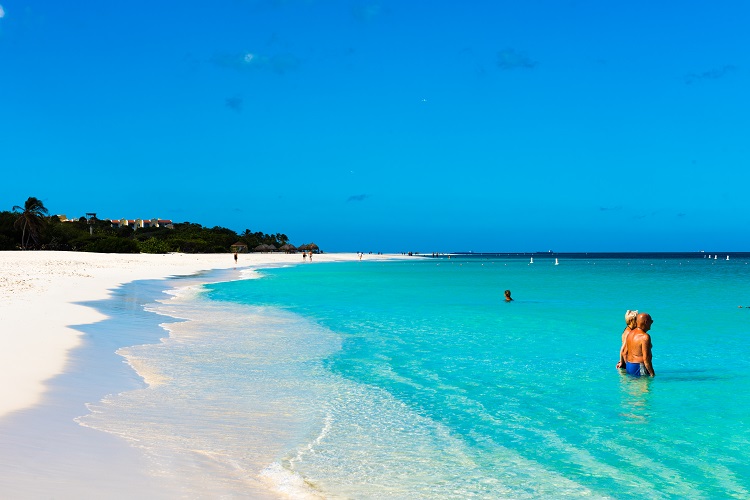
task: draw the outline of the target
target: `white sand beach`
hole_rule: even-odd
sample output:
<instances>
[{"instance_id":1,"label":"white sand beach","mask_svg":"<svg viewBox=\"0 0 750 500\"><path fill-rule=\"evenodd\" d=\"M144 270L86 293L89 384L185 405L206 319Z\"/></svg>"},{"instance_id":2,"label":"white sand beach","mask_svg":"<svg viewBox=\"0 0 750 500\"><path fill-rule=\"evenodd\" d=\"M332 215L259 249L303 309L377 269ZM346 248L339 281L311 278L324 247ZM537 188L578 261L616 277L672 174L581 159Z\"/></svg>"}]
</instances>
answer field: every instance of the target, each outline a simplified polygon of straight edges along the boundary
<instances>
[{"instance_id":1,"label":"white sand beach","mask_svg":"<svg viewBox=\"0 0 750 500\"><path fill-rule=\"evenodd\" d=\"M145 474L139 452L113 436L80 426L73 419L86 412L84 405L72 401L64 394L55 396L56 381L72 371L66 383L86 388L99 367L80 367L81 361L73 355L84 341L84 335L76 326L97 323L105 319L101 313L80 303L108 298L120 285L138 280L164 279L176 276L189 276L202 271L235 268L239 271L252 268L303 263L302 254L240 254L237 266L231 254L102 254L66 252L0 251L0 423L0 492L13 498L81 498L81 494L91 497L126 498L143 497L145 491L149 498L175 498L186 492L176 493L174 486ZM359 260L359 255L351 254L316 254L312 265L323 262ZM364 255L363 260L388 259L401 256ZM115 491L111 490L113 482L119 485Z\"/></svg>"},{"instance_id":2,"label":"white sand beach","mask_svg":"<svg viewBox=\"0 0 750 500\"><path fill-rule=\"evenodd\" d=\"M0 253L0 354L0 418L9 413L35 404L44 396L46 381L65 370L69 351L79 344L81 333L69 326L92 323L103 319L100 314L76 303L106 298L110 290L124 283L146 279L156 279L178 275L188 275L205 270L234 268L233 254L102 254L77 252L9 251ZM282 265L302 262L302 254L240 254L237 268L274 264ZM314 263L359 259L356 253L315 254ZM390 258L394 256L363 255L364 259Z\"/></svg>"}]
</instances>

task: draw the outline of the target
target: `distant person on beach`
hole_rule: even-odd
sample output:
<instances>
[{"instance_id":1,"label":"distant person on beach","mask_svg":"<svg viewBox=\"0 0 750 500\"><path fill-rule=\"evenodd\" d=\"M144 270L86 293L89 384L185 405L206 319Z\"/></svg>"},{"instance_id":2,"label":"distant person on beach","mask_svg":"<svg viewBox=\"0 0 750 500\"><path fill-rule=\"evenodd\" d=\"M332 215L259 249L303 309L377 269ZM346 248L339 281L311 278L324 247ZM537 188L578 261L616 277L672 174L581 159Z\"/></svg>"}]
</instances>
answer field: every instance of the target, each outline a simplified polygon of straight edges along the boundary
<instances>
[{"instance_id":1,"label":"distant person on beach","mask_svg":"<svg viewBox=\"0 0 750 500\"><path fill-rule=\"evenodd\" d=\"M631 330L636 327L636 319L638 314L638 310L627 310L625 314L625 318L626 326L623 332L622 331L621 341L620 358L616 366L619 370L620 369L624 370L626 365L626 361L624 357L625 346L627 337Z\"/></svg>"},{"instance_id":2,"label":"distant person on beach","mask_svg":"<svg viewBox=\"0 0 750 500\"><path fill-rule=\"evenodd\" d=\"M303 261L306 261L307 255L306 251L303 251Z\"/></svg>"},{"instance_id":3,"label":"distant person on beach","mask_svg":"<svg viewBox=\"0 0 750 500\"><path fill-rule=\"evenodd\" d=\"M514 300L511 296L511 291L509 290L505 290L504 294L505 296L505 302L510 302Z\"/></svg>"},{"instance_id":4,"label":"distant person on beach","mask_svg":"<svg viewBox=\"0 0 750 500\"><path fill-rule=\"evenodd\" d=\"M643 376L655 377L655 372L652 365L652 346L650 334L646 333L650 330L653 321L650 315L646 313L641 313L637 315L636 328L632 329L627 335L624 348L624 357L626 364L626 372L630 375L638 377Z\"/></svg>"},{"instance_id":5,"label":"distant person on beach","mask_svg":"<svg viewBox=\"0 0 750 500\"><path fill-rule=\"evenodd\" d=\"M238 260L238 253L236 252L234 252L234 259L235 265L237 264Z\"/></svg>"}]
</instances>

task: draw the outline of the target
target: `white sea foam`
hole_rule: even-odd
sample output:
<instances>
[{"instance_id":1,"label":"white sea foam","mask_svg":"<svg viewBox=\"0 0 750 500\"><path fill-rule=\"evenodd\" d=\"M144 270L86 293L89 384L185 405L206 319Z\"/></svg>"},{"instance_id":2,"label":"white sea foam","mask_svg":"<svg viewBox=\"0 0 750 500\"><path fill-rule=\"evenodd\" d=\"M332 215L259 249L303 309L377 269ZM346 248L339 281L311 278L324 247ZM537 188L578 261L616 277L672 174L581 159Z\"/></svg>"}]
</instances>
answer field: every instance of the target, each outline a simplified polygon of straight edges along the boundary
<instances>
[{"instance_id":1,"label":"white sea foam","mask_svg":"<svg viewBox=\"0 0 750 500\"><path fill-rule=\"evenodd\" d=\"M270 490L280 493L285 497L303 500L318 500L326 497L322 493L317 491L298 474L286 469L278 462L273 462L263 469L259 475Z\"/></svg>"},{"instance_id":2,"label":"white sea foam","mask_svg":"<svg viewBox=\"0 0 750 500\"><path fill-rule=\"evenodd\" d=\"M242 279L257 279L262 278L262 274L256 269L242 269L240 272Z\"/></svg>"},{"instance_id":3,"label":"white sea foam","mask_svg":"<svg viewBox=\"0 0 750 500\"><path fill-rule=\"evenodd\" d=\"M151 311L189 320L161 325L171 333L159 343L127 347L118 351L147 383L146 388L108 396L98 403L88 405L91 413L79 419L81 424L121 436L140 448L154 463L154 474L172 478L185 478L197 489L211 491L234 491L233 495L244 495L248 487L273 486L274 490L298 498L304 494L315 499L314 490L292 472L267 466L289 450L300 432L304 435L318 427L319 393L307 394L311 387L306 381L307 366L339 347L337 337L302 319L281 311L201 301L191 303L170 301L148 307ZM211 469L211 480L206 479L205 468Z\"/></svg>"}]
</instances>

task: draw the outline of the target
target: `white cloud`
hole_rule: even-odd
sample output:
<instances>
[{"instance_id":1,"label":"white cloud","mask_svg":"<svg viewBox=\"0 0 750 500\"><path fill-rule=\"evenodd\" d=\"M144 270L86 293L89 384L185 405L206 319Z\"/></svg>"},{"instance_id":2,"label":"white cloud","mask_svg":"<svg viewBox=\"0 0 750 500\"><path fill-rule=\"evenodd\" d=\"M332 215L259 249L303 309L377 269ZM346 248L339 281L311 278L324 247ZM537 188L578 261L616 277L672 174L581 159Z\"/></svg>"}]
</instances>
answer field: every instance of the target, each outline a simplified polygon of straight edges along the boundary
<instances>
[{"instance_id":1,"label":"white cloud","mask_svg":"<svg viewBox=\"0 0 750 500\"><path fill-rule=\"evenodd\" d=\"M286 53L277 54L270 56L261 55L250 52L245 52L238 54L217 54L212 58L212 62L220 67L231 68L242 70L248 69L269 70L279 74L284 74L289 71L295 70L300 66L301 62L295 55Z\"/></svg>"},{"instance_id":2,"label":"white cloud","mask_svg":"<svg viewBox=\"0 0 750 500\"><path fill-rule=\"evenodd\" d=\"M504 70L523 69L533 69L538 63L530 58L524 53L513 48L507 48L498 52L497 57L497 61L496 63L498 67Z\"/></svg>"}]
</instances>

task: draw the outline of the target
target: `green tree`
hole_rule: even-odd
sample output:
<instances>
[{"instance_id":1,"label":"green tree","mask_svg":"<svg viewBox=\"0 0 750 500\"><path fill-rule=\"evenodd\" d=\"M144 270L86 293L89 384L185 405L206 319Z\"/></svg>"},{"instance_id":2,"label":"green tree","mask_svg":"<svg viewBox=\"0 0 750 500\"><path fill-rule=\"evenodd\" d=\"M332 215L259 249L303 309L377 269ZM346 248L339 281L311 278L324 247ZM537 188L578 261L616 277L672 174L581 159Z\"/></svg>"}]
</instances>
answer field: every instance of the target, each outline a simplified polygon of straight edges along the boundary
<instances>
[{"instance_id":1,"label":"green tree","mask_svg":"<svg viewBox=\"0 0 750 500\"><path fill-rule=\"evenodd\" d=\"M14 227L14 223L16 218L16 215L9 211L0 211L0 250L13 250L17 248L18 232Z\"/></svg>"},{"instance_id":2,"label":"green tree","mask_svg":"<svg viewBox=\"0 0 750 500\"><path fill-rule=\"evenodd\" d=\"M24 250L28 248L29 240L32 238L35 244L39 244L39 233L44 226L48 211L44 206L41 200L34 197L29 197L25 202L24 207L18 206L13 206L13 211L17 216L15 223L16 228L21 227L22 231L21 246Z\"/></svg>"}]
</instances>

